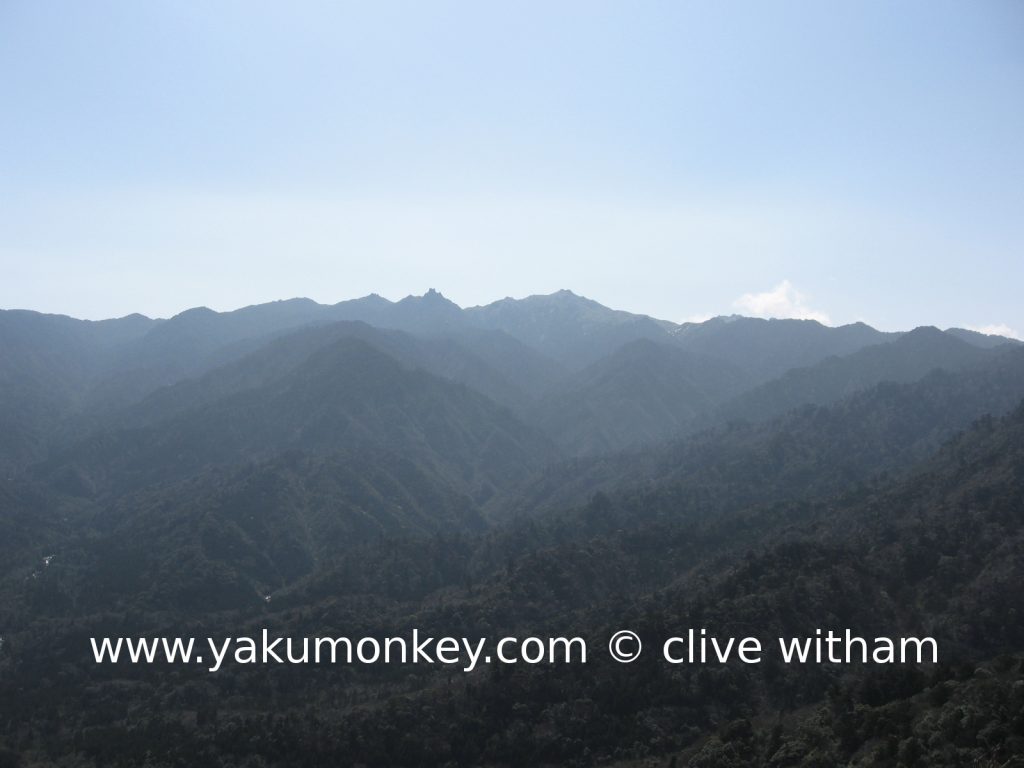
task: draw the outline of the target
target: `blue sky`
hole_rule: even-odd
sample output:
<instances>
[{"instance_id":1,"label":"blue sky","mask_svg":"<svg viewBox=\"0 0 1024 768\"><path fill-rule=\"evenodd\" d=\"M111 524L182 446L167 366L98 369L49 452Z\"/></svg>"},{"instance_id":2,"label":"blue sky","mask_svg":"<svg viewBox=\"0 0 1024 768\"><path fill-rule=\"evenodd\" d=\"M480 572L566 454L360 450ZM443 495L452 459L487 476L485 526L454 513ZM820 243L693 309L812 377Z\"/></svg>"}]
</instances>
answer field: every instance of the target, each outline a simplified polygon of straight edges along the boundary
<instances>
[{"instance_id":1,"label":"blue sky","mask_svg":"<svg viewBox=\"0 0 1024 768\"><path fill-rule=\"evenodd\" d=\"M326 303L374 292L393 298L435 287L464 306L569 287L609 305L675 320L735 312L818 317L833 324L862 320L887 330L921 325L1024 328L1024 4L1017 2L653 2L381 3L139 2L0 0L0 303L97 319L137 311L164 317L196 304L222 309L301 294Z\"/></svg>"}]
</instances>

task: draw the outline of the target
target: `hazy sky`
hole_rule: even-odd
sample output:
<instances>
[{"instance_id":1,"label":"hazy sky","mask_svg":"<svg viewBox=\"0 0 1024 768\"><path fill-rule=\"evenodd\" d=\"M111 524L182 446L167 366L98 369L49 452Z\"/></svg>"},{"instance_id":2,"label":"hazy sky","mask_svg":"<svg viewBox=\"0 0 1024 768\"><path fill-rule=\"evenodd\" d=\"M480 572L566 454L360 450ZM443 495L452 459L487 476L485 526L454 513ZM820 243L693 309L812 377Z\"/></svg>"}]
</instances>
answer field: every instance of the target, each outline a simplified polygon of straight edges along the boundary
<instances>
[{"instance_id":1,"label":"hazy sky","mask_svg":"<svg viewBox=\"0 0 1024 768\"><path fill-rule=\"evenodd\" d=\"M569 287L609 305L675 320L724 313L812 316L834 324L862 319L884 329L930 324L1024 329L1024 6L1022 2L550 2L139 2L0 0L0 304L98 318L138 311L163 317L201 303L219 310L300 294L326 303L374 292L393 298L435 287L463 306Z\"/></svg>"}]
</instances>

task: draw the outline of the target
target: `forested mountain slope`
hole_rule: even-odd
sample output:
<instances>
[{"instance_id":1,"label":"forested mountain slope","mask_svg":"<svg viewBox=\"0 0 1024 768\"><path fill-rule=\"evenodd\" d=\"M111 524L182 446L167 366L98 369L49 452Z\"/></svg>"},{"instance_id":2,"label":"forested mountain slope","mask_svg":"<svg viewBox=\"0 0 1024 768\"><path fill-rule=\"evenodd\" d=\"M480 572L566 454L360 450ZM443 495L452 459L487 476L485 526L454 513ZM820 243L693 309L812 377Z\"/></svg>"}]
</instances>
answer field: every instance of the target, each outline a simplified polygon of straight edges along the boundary
<instances>
[{"instance_id":1,"label":"forested mountain slope","mask_svg":"<svg viewBox=\"0 0 1024 768\"><path fill-rule=\"evenodd\" d=\"M896 472L925 457L958 431L986 414L1001 415L1012 409L1024 395L1024 349L1015 348L998 351L980 365L954 372L937 370L911 383L881 383L826 406L805 405L765 422L734 421L663 445L625 453L558 462L509 495L507 515L527 515L580 503L595 491L622 486L660 483L671 478L686 478L694 483L720 486L726 492L746 498L759 494L781 495L833 491L849 483L863 482L880 472Z\"/></svg>"},{"instance_id":2,"label":"forested mountain slope","mask_svg":"<svg viewBox=\"0 0 1024 768\"><path fill-rule=\"evenodd\" d=\"M804 404L827 404L881 382L914 382L936 369L954 371L981 364L998 352L994 349L984 349L934 328L920 327L893 340L863 348L847 356L827 358L810 367L790 369L782 376L740 395L724 405L710 418L711 422L732 419L765 420Z\"/></svg>"},{"instance_id":3,"label":"forested mountain slope","mask_svg":"<svg viewBox=\"0 0 1024 768\"><path fill-rule=\"evenodd\" d=\"M831 328L813 320L777 319L769 320L737 316L715 317L703 323L687 323L672 331L677 343L692 351L719 357L743 369L754 379L765 381L778 377L793 368L805 367L831 356L845 356L865 347L891 340L899 335L880 332L863 323L858 323Z\"/></svg>"},{"instance_id":4,"label":"forested mountain slope","mask_svg":"<svg viewBox=\"0 0 1024 768\"><path fill-rule=\"evenodd\" d=\"M582 455L608 453L664 440L682 433L698 417L746 386L747 379L739 369L716 358L690 353L670 344L641 340L626 344L611 354L565 380L529 412L530 419L544 429L571 455Z\"/></svg>"},{"instance_id":5,"label":"forested mountain slope","mask_svg":"<svg viewBox=\"0 0 1024 768\"><path fill-rule=\"evenodd\" d=\"M197 309L162 322L136 316L97 324L31 313L0 313L0 743L0 765L130 766L143 765L575 766L1006 765L1024 748L1024 604L1024 349L966 332L882 334L866 326L725 318L684 326L613 310L566 292L465 310L433 292L394 303L377 296L330 306L298 299L223 313ZM469 673L427 665L228 666L214 674L197 665L93 665L88 655L90 636L257 636L264 628L279 635L377 637L410 633L475 637L580 636L592 648L588 664L483 664ZM693 627L765 641L831 628L869 635L930 634L941 647L940 665L765 664L666 665L657 652L665 637ZM633 665L612 664L604 650L610 633L626 627L640 633L647 652Z\"/></svg>"},{"instance_id":6,"label":"forested mountain slope","mask_svg":"<svg viewBox=\"0 0 1024 768\"><path fill-rule=\"evenodd\" d=\"M581 508L476 536L370 541L246 615L206 614L202 632L247 632L264 625L281 634L310 635L329 627L390 633L413 624L426 632L567 634L588 637L596 648L615 628L632 627L654 652L632 665L612 664L598 651L589 665L496 667L458 678L428 668L376 669L325 666L312 675L285 668L231 668L217 675L182 667L171 679L181 694L168 701L157 685L169 672L145 667L110 668L92 687L70 695L53 672L85 635L116 626L122 631L155 632L190 621L194 609L176 608L177 620L163 613L104 613L62 624L30 619L11 635L12 649L0 656L8 686L32 682L33 693L17 703L4 697L5 723L36 718L59 690L65 715L45 741L47 750L128 765L148 753L166 760L192 753L223 761L259 754L283 761L287 743L313 745L318 759L371 765L474 764L566 765L680 757L691 765L779 765L812 750L823 762L897 766L912 754L926 765L959 765L966 761L1005 761L1021 747L1020 708L1013 705L1023 657L997 655L1021 648L1020 623L1004 620L1023 609L1016 585L1024 578L1024 405L1002 419L984 419L900 481L771 503L721 504L686 479L597 497ZM815 627L849 628L864 635L932 634L943 652L940 666L886 668L862 664L786 667L768 657L763 665L720 664L668 666L656 657L661 638L696 625L723 636L753 634L764 639L812 633ZM47 602L62 593L46 591L63 576L56 559L41 577L22 589L22 600ZM272 696L275 712L253 714L250 703ZM140 707L154 714L139 722L127 714ZM38 754L44 743L21 737Z\"/></svg>"},{"instance_id":7,"label":"forested mountain slope","mask_svg":"<svg viewBox=\"0 0 1024 768\"><path fill-rule=\"evenodd\" d=\"M91 495L124 492L155 483L178 480L208 468L270 458L290 450L319 454L376 449L396 451L455 482L465 491L483 500L500 486L543 464L551 451L543 437L519 422L510 412L468 388L398 364L396 360L358 338L344 337L315 350L309 357L279 377L272 375L252 388L238 389L208 401L200 395L195 405L141 427L99 432L55 455L36 471L68 491Z\"/></svg>"}]
</instances>

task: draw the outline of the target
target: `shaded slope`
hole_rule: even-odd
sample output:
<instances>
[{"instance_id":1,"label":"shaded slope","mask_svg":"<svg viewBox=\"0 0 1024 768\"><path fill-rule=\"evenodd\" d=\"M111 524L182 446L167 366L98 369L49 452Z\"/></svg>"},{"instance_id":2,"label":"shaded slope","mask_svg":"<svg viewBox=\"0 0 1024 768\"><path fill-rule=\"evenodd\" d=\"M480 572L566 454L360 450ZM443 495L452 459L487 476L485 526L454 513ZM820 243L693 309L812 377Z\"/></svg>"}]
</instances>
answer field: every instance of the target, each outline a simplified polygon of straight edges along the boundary
<instances>
[{"instance_id":1,"label":"shaded slope","mask_svg":"<svg viewBox=\"0 0 1024 768\"><path fill-rule=\"evenodd\" d=\"M811 365L830 356L840 356L850 354L864 347L895 338L899 334L886 334L861 323L832 328L811 320L773 319L769 320L736 316L714 318L703 323L682 325L672 335L680 345L691 351L718 357L742 369L755 380L766 381L781 375L789 369Z\"/></svg>"},{"instance_id":2,"label":"shaded slope","mask_svg":"<svg viewBox=\"0 0 1024 768\"><path fill-rule=\"evenodd\" d=\"M342 561L346 552L385 537L464 533L482 530L486 523L472 500L429 467L405 455L365 447L358 450L315 455L292 451L264 461L210 468L187 479L129 492L78 516L73 535L51 536L51 549L58 554L62 571L79 573L64 584L59 602L39 606L39 612L80 613L141 604L186 611L252 608L264 604L266 597L304 577Z\"/></svg>"},{"instance_id":3,"label":"shaded slope","mask_svg":"<svg viewBox=\"0 0 1024 768\"><path fill-rule=\"evenodd\" d=\"M84 321L63 316L16 310L0 312L0 468L20 466L41 455L50 436L63 417L76 408L109 361L115 347L143 335L154 323L138 315L98 322Z\"/></svg>"},{"instance_id":4,"label":"shaded slope","mask_svg":"<svg viewBox=\"0 0 1024 768\"><path fill-rule=\"evenodd\" d=\"M843 357L830 357L810 367L793 369L778 378L740 395L717 410L713 418L719 420L739 419L750 420L764 420L805 404L828 404L881 382L911 382L919 379L935 369L956 370L979 364L990 358L992 353L931 327L921 327L887 342L870 346Z\"/></svg>"},{"instance_id":5,"label":"shaded slope","mask_svg":"<svg viewBox=\"0 0 1024 768\"><path fill-rule=\"evenodd\" d=\"M853 483L865 482L878 473L903 471L981 416L1005 414L1024 397L1024 350L1011 349L994 355L983 364L955 372L936 370L914 383L882 383L826 406L806 405L762 423L737 422L699 433L664 447L555 464L510 494L505 508L509 514L535 515L539 512L580 504L596 491L628 486L647 486L672 480L689 483L715 498L740 503L812 493L828 493Z\"/></svg>"},{"instance_id":6,"label":"shaded slope","mask_svg":"<svg viewBox=\"0 0 1024 768\"><path fill-rule=\"evenodd\" d=\"M343 450L383 449L400 452L442 476L483 503L493 492L543 464L552 452L545 441L503 409L473 391L417 370L410 370L362 340L347 337L318 349L298 366L255 387L200 401L167 418L138 428L99 433L48 462L41 470L66 489L88 494L119 492L159 482L178 480L214 466L267 459L290 449L322 454Z\"/></svg>"},{"instance_id":7,"label":"shaded slope","mask_svg":"<svg viewBox=\"0 0 1024 768\"><path fill-rule=\"evenodd\" d=\"M465 313L470 322L479 327L503 331L572 369L579 369L611 353L624 344L639 339L669 340L666 325L649 317L610 309L590 299L563 290L550 295L536 295L519 300L507 298L485 306L467 308Z\"/></svg>"},{"instance_id":8,"label":"shaded slope","mask_svg":"<svg viewBox=\"0 0 1024 768\"><path fill-rule=\"evenodd\" d=\"M531 411L531 419L544 429L567 451L575 455L606 453L642 444L662 441L677 435L698 416L743 387L745 376L734 367L717 359L689 353L670 344L660 344L645 339L628 343L611 354L569 378Z\"/></svg>"},{"instance_id":9,"label":"shaded slope","mask_svg":"<svg viewBox=\"0 0 1024 768\"><path fill-rule=\"evenodd\" d=\"M181 760L189 751L239 763L258 753L284 764L298 747L310 744L318 761L388 765L614 764L671 760L694 765L788 766L812 752L819 765L1006 764L1021 747L1020 695L1021 655L996 660L992 655L1024 643L1019 620L1024 539L1021 474L1024 469L1024 408L1002 420L985 420L909 477L821 499L810 497L727 510L711 498L692 498L688 483L598 497L580 509L469 541L447 538L369 543L311 579L277 595L261 610L206 616L188 629L196 634L255 634L262 628L297 638L340 626L353 635L393 636L418 626L425 634L583 636L600 649L612 630L629 625L655 650L667 636L702 626L719 637L757 635L769 646L775 637L805 635L820 627L853 629L866 634L935 634L950 664L915 666L685 664L667 667L653 650L633 665L614 664L596 650L587 664L497 666L453 682L450 670L424 665L322 665L312 673L236 665L212 676L201 669L155 669L130 664L96 673L91 685L68 687L60 673L91 632L161 633L182 621L163 612L97 615L58 627L50 619L16 632L14 640L27 650L5 668L4 683L28 693L3 699L3 726L30 749L91 759L114 747L125 764L145 760ZM58 725L36 736L21 723L44 719L56 694L67 712ZM176 738L154 741L146 736L170 730ZM961 629L975 625L986 631L975 638ZM254 712L251 701L273 702Z\"/></svg>"}]
</instances>

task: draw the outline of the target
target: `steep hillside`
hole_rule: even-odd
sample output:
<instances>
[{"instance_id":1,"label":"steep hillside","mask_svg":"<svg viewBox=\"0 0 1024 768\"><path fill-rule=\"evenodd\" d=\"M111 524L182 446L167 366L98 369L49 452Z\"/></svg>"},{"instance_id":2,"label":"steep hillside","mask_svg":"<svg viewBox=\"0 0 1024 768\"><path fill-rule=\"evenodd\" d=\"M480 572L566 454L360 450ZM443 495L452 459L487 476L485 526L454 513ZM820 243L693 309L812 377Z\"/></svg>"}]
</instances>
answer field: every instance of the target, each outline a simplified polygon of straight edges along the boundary
<instances>
[{"instance_id":1,"label":"steep hillside","mask_svg":"<svg viewBox=\"0 0 1024 768\"><path fill-rule=\"evenodd\" d=\"M271 458L292 449L317 454L375 449L396 451L442 475L482 504L498 489L541 467L553 453L545 440L492 401L463 386L402 366L398 361L358 338L344 337L318 349L292 369L247 388L230 391L220 397L208 397L200 386L197 399L163 420L155 419L145 426L101 432L57 454L38 470L68 492L89 495L117 493L161 482L178 480L213 467ZM228 372L228 380L249 374L244 366Z\"/></svg>"},{"instance_id":2,"label":"steep hillside","mask_svg":"<svg viewBox=\"0 0 1024 768\"><path fill-rule=\"evenodd\" d=\"M645 339L628 343L606 357L568 378L531 411L531 419L572 455L595 455L661 441L677 436L700 415L706 413L729 396L743 388L746 378L742 372L721 360L687 352L667 343L657 343Z\"/></svg>"},{"instance_id":3,"label":"steep hillside","mask_svg":"<svg viewBox=\"0 0 1024 768\"><path fill-rule=\"evenodd\" d=\"M642 315L613 310L566 290L552 294L532 296L519 300L507 298L485 306L468 308L465 313L470 322L479 327L503 331L569 367L578 370L613 352L622 345L637 339L669 340L667 324Z\"/></svg>"},{"instance_id":4,"label":"steep hillside","mask_svg":"<svg viewBox=\"0 0 1024 768\"><path fill-rule=\"evenodd\" d=\"M730 499L735 503L835 492L848 485L866 482L879 473L896 473L921 460L976 419L987 415L1002 416L1024 398L1024 350L1010 349L993 356L983 364L954 372L938 370L913 383L881 383L827 406L803 406L764 422L737 422L710 429L665 445L621 454L559 462L508 495L504 508L509 515L532 515L581 503L596 491L605 491L624 486L648 486L672 480L686 483L719 500Z\"/></svg>"},{"instance_id":5,"label":"steep hillside","mask_svg":"<svg viewBox=\"0 0 1024 768\"><path fill-rule=\"evenodd\" d=\"M894 482L768 503L755 498L740 507L683 477L655 487L599 495L583 507L472 538L444 536L368 541L248 610L194 618L198 597L182 606L188 591L162 591L159 565L137 564L156 593L117 590L119 569L89 585L139 607L60 620L45 615L91 567L55 560L42 579L20 589L40 618L12 625L13 656L0 657L4 685L32 690L19 700L1 698L5 738L22 722L42 722L55 695L67 714L44 736L19 736L26 749L96 760L113 748L122 764L147 759L177 760L189 752L237 762L282 750L281 743L313 744L324 761L408 766L440 763L557 765L677 760L677 764L780 766L812 751L821 764L908 765L908 755L926 765L1007 764L1023 746L1019 705L1024 665L1021 648L1020 591L1024 565L1024 409L1023 405L1004 418L983 420L908 475ZM111 631L157 635L184 623L196 634L254 634L266 626L276 635L312 636L328 627L389 637L415 626L428 635L557 635L585 637L595 651L587 664L498 665L465 675L426 666L321 665L310 675L285 667L230 665L216 675L184 666L172 670L131 665L103 669L91 685L69 688L59 672L89 635ZM864 636L933 635L940 650L940 665L783 664L770 652L762 664L666 664L657 653L664 639L700 626L716 637L758 636L767 649L780 637L804 637L820 627ZM244 535L272 550L256 522L245 523L243 499L206 514L198 530L182 525L180 578L194 574L198 556L214 559ZM600 651L611 632L626 626L639 633L648 652L635 664L614 664ZM285 538L280 550L240 571L248 604L260 579L294 562ZM276 473L247 492L289 515L275 494L285 479ZM251 701L273 695L274 711L253 711ZM195 583L203 599L238 599ZM131 571L130 556L110 559ZM143 722L131 713L152 712Z\"/></svg>"},{"instance_id":6,"label":"steep hillside","mask_svg":"<svg viewBox=\"0 0 1024 768\"><path fill-rule=\"evenodd\" d=\"M899 334L887 334L860 323L831 328L812 320L759 319L736 316L714 318L702 323L688 323L675 330L672 335L681 346L694 352L718 357L744 370L753 380L766 381L781 375L790 369L812 365L828 357L851 354L861 348L895 338Z\"/></svg>"},{"instance_id":7,"label":"steep hillside","mask_svg":"<svg viewBox=\"0 0 1024 768\"><path fill-rule=\"evenodd\" d=\"M828 404L881 382L911 382L921 378L933 370L940 369L953 371L980 364L991 357L992 353L934 328L921 327L889 341L866 347L844 357L830 357L810 367L790 369L782 376L740 395L717 410L710 420L744 419L754 421L768 419L804 404Z\"/></svg>"},{"instance_id":8,"label":"steep hillside","mask_svg":"<svg viewBox=\"0 0 1024 768\"><path fill-rule=\"evenodd\" d=\"M0 311L0 468L17 467L40 456L48 439L63 417L75 409L109 363L115 348L145 334L154 322L137 315L99 322L82 321L63 316L24 311Z\"/></svg>"}]
</instances>

